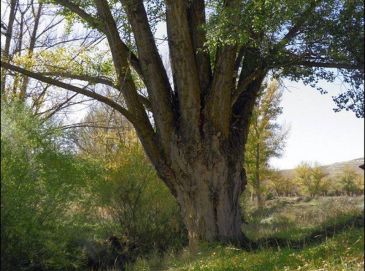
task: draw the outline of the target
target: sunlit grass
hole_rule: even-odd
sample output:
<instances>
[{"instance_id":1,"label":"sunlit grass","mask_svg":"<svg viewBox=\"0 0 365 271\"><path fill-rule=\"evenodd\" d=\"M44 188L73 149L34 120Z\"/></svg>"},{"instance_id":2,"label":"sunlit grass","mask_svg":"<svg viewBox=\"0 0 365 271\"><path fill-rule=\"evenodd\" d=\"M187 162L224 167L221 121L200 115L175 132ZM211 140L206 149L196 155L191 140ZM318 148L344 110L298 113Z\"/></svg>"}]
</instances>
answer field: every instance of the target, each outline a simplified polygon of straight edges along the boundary
<instances>
[{"instance_id":1,"label":"sunlit grass","mask_svg":"<svg viewBox=\"0 0 365 271\"><path fill-rule=\"evenodd\" d=\"M301 244L300 248L291 247L289 241L287 246L283 245L275 246L263 244L260 248L250 251L217 244L201 244L197 252L192 254L186 249L177 253L168 254L162 257L158 255L152 255L148 258L138 259L136 263L126 270L131 271L233 271L288 271L294 270L319 271L364 270L364 228L358 224L352 227L350 222L363 214L363 197L355 198L342 198L321 198L305 202L301 201L285 202L286 200L271 203L263 210L252 210L250 219L251 225L251 238L258 240L265 240L265 238L282 238L286 240L297 240L304 239L317 231L344 224L337 232L326 235L317 240L309 239ZM255 227L262 230L255 233Z\"/></svg>"},{"instance_id":2,"label":"sunlit grass","mask_svg":"<svg viewBox=\"0 0 365 271\"><path fill-rule=\"evenodd\" d=\"M285 198L266 202L265 209L259 210L253 208L246 213L248 224L243 227L244 232L251 240L255 240L275 237L284 239L299 240L309 235L315 231L325 230L331 226L345 224L351 221L353 217L357 217L362 216L364 207L364 196L360 197L324 197L307 200L298 200L294 198Z\"/></svg>"},{"instance_id":3,"label":"sunlit grass","mask_svg":"<svg viewBox=\"0 0 365 271\"><path fill-rule=\"evenodd\" d=\"M156 270L175 271L237 271L241 271L245 270L254 271L266 271L275 270L279 271L288 270L324 270L329 271L352 270L363 270L364 266L363 260L364 242L364 235L363 228L357 229L352 229L341 233L319 245L311 245L300 250L294 250L289 248L277 249L268 248L250 252L228 246L212 245L202 245L196 255L190 255L188 251L184 251L178 256L165 256L165 259L150 259L149 261L141 259L137 261L133 268L128 270L144 270L152 271Z\"/></svg>"}]
</instances>

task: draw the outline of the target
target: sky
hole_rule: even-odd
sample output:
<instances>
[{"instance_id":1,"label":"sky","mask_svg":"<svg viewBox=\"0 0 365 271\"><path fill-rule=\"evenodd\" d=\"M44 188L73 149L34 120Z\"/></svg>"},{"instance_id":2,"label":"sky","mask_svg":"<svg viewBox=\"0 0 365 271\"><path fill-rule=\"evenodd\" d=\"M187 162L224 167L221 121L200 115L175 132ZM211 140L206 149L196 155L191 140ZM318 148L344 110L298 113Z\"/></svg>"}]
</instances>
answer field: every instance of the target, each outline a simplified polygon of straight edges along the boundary
<instances>
[{"instance_id":1,"label":"sky","mask_svg":"<svg viewBox=\"0 0 365 271\"><path fill-rule=\"evenodd\" d=\"M286 169L295 167L303 161L312 162L317 162L323 165L364 157L364 119L357 118L353 112L342 111L337 113L333 111L335 104L331 97L340 91L343 87L337 83L329 83L323 84L325 88L330 93L322 95L315 89L302 84L288 81L284 81L285 87L282 100L283 113L277 121L289 129L286 147L283 156L279 158L272 159L270 165L279 169Z\"/></svg>"}]
</instances>

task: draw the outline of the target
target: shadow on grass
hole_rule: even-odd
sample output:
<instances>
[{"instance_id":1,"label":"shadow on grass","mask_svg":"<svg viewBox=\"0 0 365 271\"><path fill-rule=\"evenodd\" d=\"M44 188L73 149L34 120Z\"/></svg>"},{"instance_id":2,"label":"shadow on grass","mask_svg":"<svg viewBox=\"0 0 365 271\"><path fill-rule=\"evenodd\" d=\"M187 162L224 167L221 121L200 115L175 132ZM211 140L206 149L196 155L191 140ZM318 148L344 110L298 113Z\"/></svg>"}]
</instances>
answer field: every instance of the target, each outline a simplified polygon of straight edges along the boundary
<instances>
[{"instance_id":1,"label":"shadow on grass","mask_svg":"<svg viewBox=\"0 0 365 271\"><path fill-rule=\"evenodd\" d=\"M311 233L300 239L293 239L282 237L276 237L264 238L254 241L247 239L245 240L245 244L243 248L249 251L271 248L280 250L284 248L295 249L302 249L310 245L314 245L322 242L327 240L327 238L330 238L339 233L352 228L359 228L364 227L364 214L361 215L344 218L339 221L335 221L331 222L326 225L322 226L317 229L311 230Z\"/></svg>"}]
</instances>

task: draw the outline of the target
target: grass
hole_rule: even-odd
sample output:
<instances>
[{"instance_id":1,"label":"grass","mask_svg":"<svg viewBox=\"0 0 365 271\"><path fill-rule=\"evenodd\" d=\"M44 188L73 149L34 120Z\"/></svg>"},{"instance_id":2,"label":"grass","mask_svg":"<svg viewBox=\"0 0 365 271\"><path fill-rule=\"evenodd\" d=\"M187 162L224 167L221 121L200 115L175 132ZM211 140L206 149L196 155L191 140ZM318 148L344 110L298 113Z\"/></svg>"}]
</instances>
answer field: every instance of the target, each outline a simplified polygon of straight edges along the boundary
<instances>
[{"instance_id":1,"label":"grass","mask_svg":"<svg viewBox=\"0 0 365 271\"><path fill-rule=\"evenodd\" d=\"M363 258L364 242L364 235L363 228L358 229L352 228L331 238L319 245L312 245L300 250L294 250L287 248L278 250L270 248L249 252L232 247L222 246L218 245L214 246L202 245L196 255L190 255L188 251L184 251L178 256L167 256L158 263L156 259L148 261L141 259L129 270L150 271L160 270L171 271L242 271L246 270L253 271L266 271L275 270L279 271L290 270L324 270L329 271L352 270L363 270L364 266Z\"/></svg>"},{"instance_id":2,"label":"grass","mask_svg":"<svg viewBox=\"0 0 365 271\"><path fill-rule=\"evenodd\" d=\"M265 208L261 210L253 208L248 211L248 223L245 233L253 240L260 244L259 249L248 251L229 246L201 244L197 253L191 254L188 249L175 253L171 253L164 256L154 255L144 259L138 259L134 265L129 267L127 271L215 271L269 271L273 270L282 271L296 270L319 271L364 270L364 232L363 221L359 222L359 217L363 216L363 197L353 198L339 197L337 198L321 198L312 200L282 199L268 202ZM277 246L265 240L286 240ZM301 242L301 246L296 245Z\"/></svg>"},{"instance_id":3,"label":"grass","mask_svg":"<svg viewBox=\"0 0 365 271\"><path fill-rule=\"evenodd\" d=\"M276 238L292 240L301 240L312 235L313 232L326 231L333 227L350 224L354 217L360 217L363 215L364 203L364 196L360 197L323 197L312 199L288 198L282 198L266 202L266 207L260 210L252 206L248 206L246 214L248 224L245 225L243 229L247 237L252 240L260 240L268 238Z\"/></svg>"}]
</instances>

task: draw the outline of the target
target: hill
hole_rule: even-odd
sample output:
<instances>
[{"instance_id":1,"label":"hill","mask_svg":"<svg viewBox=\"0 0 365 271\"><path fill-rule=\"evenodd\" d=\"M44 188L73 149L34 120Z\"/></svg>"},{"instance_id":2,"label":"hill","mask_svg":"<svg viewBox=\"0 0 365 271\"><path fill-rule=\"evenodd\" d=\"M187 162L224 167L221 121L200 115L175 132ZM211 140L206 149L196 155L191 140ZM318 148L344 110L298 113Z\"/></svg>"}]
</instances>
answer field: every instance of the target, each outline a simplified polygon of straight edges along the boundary
<instances>
[{"instance_id":1,"label":"hill","mask_svg":"<svg viewBox=\"0 0 365 271\"><path fill-rule=\"evenodd\" d=\"M356 173L360 174L364 174L364 170L358 167L363 164L364 164L364 158L356 158L358 159L348 160L350 161L337 162L332 164L321 166L321 167L325 173L329 174L329 177L334 177L341 173L343 168L345 167L349 167L353 169ZM285 177L289 178L293 178L295 173L295 169L288 169L284 170L281 170L280 173Z\"/></svg>"}]
</instances>

